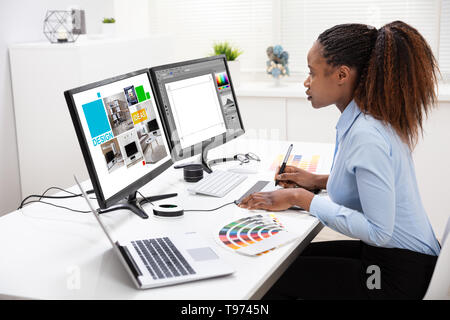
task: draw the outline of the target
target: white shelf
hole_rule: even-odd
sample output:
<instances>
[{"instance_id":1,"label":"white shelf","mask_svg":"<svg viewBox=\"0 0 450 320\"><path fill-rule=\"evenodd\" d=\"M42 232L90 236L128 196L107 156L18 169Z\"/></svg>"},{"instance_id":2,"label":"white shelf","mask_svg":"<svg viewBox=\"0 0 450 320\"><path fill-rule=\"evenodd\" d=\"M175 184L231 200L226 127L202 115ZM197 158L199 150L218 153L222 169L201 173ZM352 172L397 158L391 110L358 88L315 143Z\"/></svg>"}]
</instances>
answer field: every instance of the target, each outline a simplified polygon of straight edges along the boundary
<instances>
[{"instance_id":1,"label":"white shelf","mask_svg":"<svg viewBox=\"0 0 450 320\"><path fill-rule=\"evenodd\" d=\"M287 82L282 80L281 86L276 86L274 82L262 81L248 82L242 82L240 86L235 89L236 95L243 97L266 97L289 98L299 98L306 99L306 95L305 93L306 89L301 81L297 82ZM438 101L450 101L450 84L439 83L438 88Z\"/></svg>"},{"instance_id":2,"label":"white shelf","mask_svg":"<svg viewBox=\"0 0 450 320\"><path fill-rule=\"evenodd\" d=\"M438 89L438 101L449 101L450 103L450 83L446 83L448 84L439 84Z\"/></svg>"},{"instance_id":3,"label":"white shelf","mask_svg":"<svg viewBox=\"0 0 450 320\"><path fill-rule=\"evenodd\" d=\"M305 98L306 100L305 88L302 83L292 82L281 82L281 86L276 86L274 82L265 82L262 81L258 82L243 82L239 87L235 88L236 95L244 97L268 97L291 98Z\"/></svg>"},{"instance_id":4,"label":"white shelf","mask_svg":"<svg viewBox=\"0 0 450 320\"><path fill-rule=\"evenodd\" d=\"M98 46L102 46L106 45L111 44L121 45L127 42L139 41L146 41L150 40L154 41L158 39L167 39L167 36L160 35L152 36L146 36L140 35L127 37L113 36L108 36L101 34L94 34L90 35L80 35L75 42L57 43L51 43L48 41L31 42L23 43L17 43L10 46L10 49L49 49L53 50L55 49L72 50L75 48L80 48Z\"/></svg>"}]
</instances>

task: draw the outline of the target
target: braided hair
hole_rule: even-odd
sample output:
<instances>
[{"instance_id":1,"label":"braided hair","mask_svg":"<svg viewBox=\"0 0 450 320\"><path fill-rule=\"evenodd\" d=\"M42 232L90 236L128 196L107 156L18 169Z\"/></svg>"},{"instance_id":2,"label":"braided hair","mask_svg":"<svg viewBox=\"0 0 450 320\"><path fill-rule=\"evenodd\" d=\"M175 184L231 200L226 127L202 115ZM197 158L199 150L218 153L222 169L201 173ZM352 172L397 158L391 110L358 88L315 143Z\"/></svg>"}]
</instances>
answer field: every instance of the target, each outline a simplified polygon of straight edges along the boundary
<instances>
[{"instance_id":1,"label":"braided hair","mask_svg":"<svg viewBox=\"0 0 450 320\"><path fill-rule=\"evenodd\" d=\"M394 21L378 29L362 24L344 24L335 26L323 32L318 38L318 42L322 45L321 53L329 65L334 66L345 65L356 69L357 75L354 97L355 101L363 112L391 126L408 146L413 149L417 142L419 133L423 133L423 119L435 104L436 100L435 86L437 86L437 75L439 71L436 60L428 43L415 28L401 21Z\"/></svg>"}]
</instances>

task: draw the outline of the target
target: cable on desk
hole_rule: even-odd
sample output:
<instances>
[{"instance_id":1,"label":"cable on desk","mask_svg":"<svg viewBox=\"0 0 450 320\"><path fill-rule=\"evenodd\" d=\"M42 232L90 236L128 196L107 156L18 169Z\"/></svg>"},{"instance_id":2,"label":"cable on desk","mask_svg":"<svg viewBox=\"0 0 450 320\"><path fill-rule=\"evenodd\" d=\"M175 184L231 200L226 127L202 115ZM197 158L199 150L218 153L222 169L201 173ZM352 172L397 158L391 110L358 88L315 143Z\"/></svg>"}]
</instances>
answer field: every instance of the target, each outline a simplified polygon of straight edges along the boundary
<instances>
[{"instance_id":1,"label":"cable on desk","mask_svg":"<svg viewBox=\"0 0 450 320\"><path fill-rule=\"evenodd\" d=\"M147 201L147 203L151 203L149 204L154 205L153 203L149 201L146 197L137 190L137 192L141 197Z\"/></svg>"},{"instance_id":2,"label":"cable on desk","mask_svg":"<svg viewBox=\"0 0 450 320\"><path fill-rule=\"evenodd\" d=\"M74 197L79 195L72 192L66 190L59 187L50 187L44 191L39 199L39 200L42 199L43 196L45 196L45 194L49 191L53 189L59 190L70 194L74 196Z\"/></svg>"},{"instance_id":3,"label":"cable on desk","mask_svg":"<svg viewBox=\"0 0 450 320\"><path fill-rule=\"evenodd\" d=\"M47 189L46 189L43 194L39 195L30 195L25 198L20 204L18 210L31 203L38 202L44 203L45 204L50 205L72 211L77 212L84 213L88 213L92 211L85 211L73 209L63 206L61 206L40 200L43 198L50 199L66 199L70 198L79 197L83 195L81 194L76 194L74 193L58 187L51 187ZM46 196L45 194L52 189L56 189L67 193L71 195L68 196ZM34 200L26 202L29 199L34 197L35 198L39 198L38 200ZM89 194L94 193L94 190L90 190L86 192ZM96 198L92 198L90 199L94 199Z\"/></svg>"},{"instance_id":4,"label":"cable on desk","mask_svg":"<svg viewBox=\"0 0 450 320\"><path fill-rule=\"evenodd\" d=\"M46 189L43 194L39 195L30 195L25 198L21 203L18 209L20 209L25 205L25 201L32 197L39 198L38 202L39 201L43 198L54 199L64 199L78 197L82 196L82 194L76 194L74 193L58 187L51 187L47 189ZM70 196L45 196L46 193L52 189L56 189L70 194ZM91 190L90 190L86 192L88 193L86 194L91 194L95 191Z\"/></svg>"},{"instance_id":5,"label":"cable on desk","mask_svg":"<svg viewBox=\"0 0 450 320\"><path fill-rule=\"evenodd\" d=\"M219 207L212 209L201 209L197 210L193 209L187 210L182 210L185 212L209 212L217 210L223 207L234 203L236 204L236 201L232 201L234 202L227 203ZM137 192L138 194L149 203L152 205L155 205L151 202L143 195L138 191Z\"/></svg>"},{"instance_id":6,"label":"cable on desk","mask_svg":"<svg viewBox=\"0 0 450 320\"><path fill-rule=\"evenodd\" d=\"M92 211L85 211L73 209L67 207L61 206L51 203L40 200L33 200L23 204L26 205L32 203L38 202L36 203L41 203L53 206L55 207L64 209L79 213L92 213ZM21 209L20 207L19 209Z\"/></svg>"},{"instance_id":7,"label":"cable on desk","mask_svg":"<svg viewBox=\"0 0 450 320\"><path fill-rule=\"evenodd\" d=\"M236 201L232 201L234 202L230 202L223 205L219 207L212 209L201 209L197 210L193 209L188 210L184 210L184 212L209 212L214 211L231 204L236 204Z\"/></svg>"}]
</instances>

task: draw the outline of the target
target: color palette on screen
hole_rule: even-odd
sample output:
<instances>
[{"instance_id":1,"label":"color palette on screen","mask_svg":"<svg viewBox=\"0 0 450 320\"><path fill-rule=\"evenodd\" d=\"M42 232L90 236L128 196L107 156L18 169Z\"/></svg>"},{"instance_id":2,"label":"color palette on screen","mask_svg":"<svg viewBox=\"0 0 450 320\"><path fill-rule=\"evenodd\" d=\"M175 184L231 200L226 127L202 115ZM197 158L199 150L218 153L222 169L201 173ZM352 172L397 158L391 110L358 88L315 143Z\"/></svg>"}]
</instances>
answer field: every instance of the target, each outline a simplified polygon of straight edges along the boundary
<instances>
[{"instance_id":1,"label":"color palette on screen","mask_svg":"<svg viewBox=\"0 0 450 320\"><path fill-rule=\"evenodd\" d=\"M224 72L220 73L217 73L216 76L216 82L219 90L230 87L229 86L229 80L227 74Z\"/></svg>"}]
</instances>

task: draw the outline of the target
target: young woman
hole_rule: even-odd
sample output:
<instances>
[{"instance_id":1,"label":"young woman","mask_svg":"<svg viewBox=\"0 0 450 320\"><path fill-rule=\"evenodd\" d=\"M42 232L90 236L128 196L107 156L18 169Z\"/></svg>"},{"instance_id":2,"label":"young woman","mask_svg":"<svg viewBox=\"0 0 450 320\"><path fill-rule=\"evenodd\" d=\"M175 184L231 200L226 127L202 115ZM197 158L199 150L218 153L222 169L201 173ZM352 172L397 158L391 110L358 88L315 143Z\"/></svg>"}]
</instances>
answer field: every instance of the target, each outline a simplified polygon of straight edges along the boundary
<instances>
[{"instance_id":1,"label":"young woman","mask_svg":"<svg viewBox=\"0 0 450 320\"><path fill-rule=\"evenodd\" d=\"M362 24L345 24L332 27L321 34L308 53L309 75L304 84L308 98L314 108L322 108L334 104L342 112L336 127L336 148L330 175L316 175L294 167L287 167L285 173L275 177L284 188L273 192L252 194L242 201L241 207L251 209L284 210L294 205L302 207L318 218L324 225L357 240L321 242L310 244L267 294L266 298L337 299L375 299L380 298L421 299L426 292L440 249L419 195L411 153L422 130L422 121L436 101L435 92L437 65L429 45L416 29L401 21L395 21L378 29ZM327 189L329 199L308 191L316 188Z\"/></svg>"}]
</instances>

